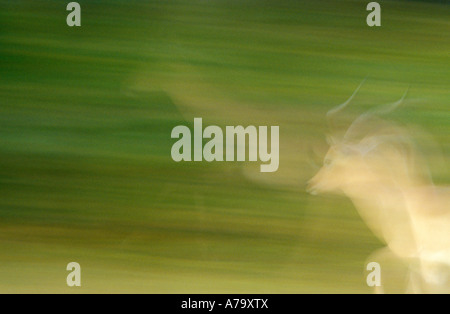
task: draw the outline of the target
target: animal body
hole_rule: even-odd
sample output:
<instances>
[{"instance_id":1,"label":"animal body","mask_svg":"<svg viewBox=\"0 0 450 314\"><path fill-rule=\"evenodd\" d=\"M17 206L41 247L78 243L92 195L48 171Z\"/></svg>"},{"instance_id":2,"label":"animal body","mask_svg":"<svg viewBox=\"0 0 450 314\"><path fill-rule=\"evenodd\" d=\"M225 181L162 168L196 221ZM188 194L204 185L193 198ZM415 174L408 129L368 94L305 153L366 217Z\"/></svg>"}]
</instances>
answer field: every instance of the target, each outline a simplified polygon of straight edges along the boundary
<instances>
[{"instance_id":1,"label":"animal body","mask_svg":"<svg viewBox=\"0 0 450 314\"><path fill-rule=\"evenodd\" d=\"M419 293L450 293L450 189L446 187L438 187L433 184L427 167L407 130L391 122L384 120L378 117L393 110L405 99L406 93L398 102L372 110L358 117L350 126L342 137L330 137L330 147L325 157L323 166L308 184L308 191L313 194L326 193L341 193L350 198L359 213L373 233L387 245L383 255L387 251L407 265L410 279L406 292ZM359 89L361 84L350 99L327 114L330 124L339 111L345 108ZM381 254L373 254L372 259L381 258Z\"/></svg>"}]
</instances>

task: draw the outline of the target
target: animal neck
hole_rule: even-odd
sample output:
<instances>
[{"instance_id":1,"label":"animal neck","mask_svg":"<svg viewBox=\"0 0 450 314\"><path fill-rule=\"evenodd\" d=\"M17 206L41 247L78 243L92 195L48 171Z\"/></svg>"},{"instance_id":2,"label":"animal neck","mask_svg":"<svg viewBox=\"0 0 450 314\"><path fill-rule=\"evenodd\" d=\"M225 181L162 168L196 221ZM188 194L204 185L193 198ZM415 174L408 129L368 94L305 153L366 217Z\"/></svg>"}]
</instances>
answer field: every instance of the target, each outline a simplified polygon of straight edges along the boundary
<instances>
[{"instance_id":1,"label":"animal neck","mask_svg":"<svg viewBox=\"0 0 450 314\"><path fill-rule=\"evenodd\" d=\"M375 182L369 182L351 186L348 186L342 190L352 201L360 215L371 230L379 239L386 243L391 250L400 257L414 257L417 251L416 246L416 241L411 226L411 218L408 209L408 205L403 189L394 182L379 181Z\"/></svg>"}]
</instances>

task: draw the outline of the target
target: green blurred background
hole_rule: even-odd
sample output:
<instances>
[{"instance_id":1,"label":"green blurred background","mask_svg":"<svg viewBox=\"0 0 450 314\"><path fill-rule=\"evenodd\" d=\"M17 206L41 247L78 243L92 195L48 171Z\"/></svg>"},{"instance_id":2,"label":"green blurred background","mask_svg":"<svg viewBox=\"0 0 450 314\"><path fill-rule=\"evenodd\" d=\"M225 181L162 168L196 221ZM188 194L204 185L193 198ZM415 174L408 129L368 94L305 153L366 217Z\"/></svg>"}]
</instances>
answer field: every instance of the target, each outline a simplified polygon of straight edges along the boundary
<instances>
[{"instance_id":1,"label":"green blurred background","mask_svg":"<svg viewBox=\"0 0 450 314\"><path fill-rule=\"evenodd\" d=\"M349 109L341 117L342 128L364 110L399 99L408 85L412 85L406 103L390 116L400 122L415 125L429 133L441 147L443 157L449 154L450 8L447 1L382 1L382 27L373 28L366 26L366 1L207 0L171 1L80 1L82 27L66 26L66 1L0 1L0 292L65 292L226 293L367 293L365 264L370 253L384 245L370 233L348 198L330 195L312 197L305 192L306 181L314 174L309 151L322 155L327 151L325 112L347 99L366 75L368 79ZM192 125L194 117L202 117L204 125L280 125L280 170L274 174L259 173L259 163L174 163L170 156L172 127L182 124ZM66 265L74 260L82 266L82 288L68 288ZM449 184L450 171L434 161L431 168L437 183ZM432 150L427 157L437 160L439 154Z\"/></svg>"}]
</instances>

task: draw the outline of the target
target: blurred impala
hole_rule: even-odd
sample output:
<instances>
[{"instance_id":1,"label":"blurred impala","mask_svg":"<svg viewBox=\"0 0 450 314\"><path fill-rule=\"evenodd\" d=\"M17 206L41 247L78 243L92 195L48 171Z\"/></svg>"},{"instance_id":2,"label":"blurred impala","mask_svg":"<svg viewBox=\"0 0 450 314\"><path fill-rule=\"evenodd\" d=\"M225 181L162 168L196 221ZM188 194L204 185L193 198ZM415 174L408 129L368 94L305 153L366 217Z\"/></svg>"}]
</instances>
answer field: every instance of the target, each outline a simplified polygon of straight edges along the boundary
<instances>
[{"instance_id":1,"label":"blurred impala","mask_svg":"<svg viewBox=\"0 0 450 314\"><path fill-rule=\"evenodd\" d=\"M342 193L349 197L368 226L387 246L387 250L408 265L410 277L408 292L421 293L427 292L436 293L450 293L450 188L438 187L433 184L427 168L407 131L392 123L382 120L377 116L388 113L396 108L405 99L406 93L400 100L392 104L365 113L354 120L342 138L330 137L329 142L330 147L321 170L309 181L308 190L311 194L326 193ZM327 117L331 124L336 114L347 106L359 89L361 84L346 102L328 112ZM374 254L374 258L381 258L381 254Z\"/></svg>"}]
</instances>

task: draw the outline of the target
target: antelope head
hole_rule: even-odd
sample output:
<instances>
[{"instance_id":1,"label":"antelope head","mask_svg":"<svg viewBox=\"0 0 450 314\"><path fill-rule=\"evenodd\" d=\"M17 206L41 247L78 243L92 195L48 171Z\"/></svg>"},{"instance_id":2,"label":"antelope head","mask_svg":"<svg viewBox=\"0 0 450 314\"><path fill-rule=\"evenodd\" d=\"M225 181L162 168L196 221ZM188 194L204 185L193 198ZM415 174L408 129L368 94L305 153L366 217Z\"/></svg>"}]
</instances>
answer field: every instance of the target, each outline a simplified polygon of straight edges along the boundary
<instances>
[{"instance_id":1,"label":"antelope head","mask_svg":"<svg viewBox=\"0 0 450 314\"><path fill-rule=\"evenodd\" d=\"M386 138L390 136L389 133L384 134L367 132L367 128L371 125L371 122L376 121L375 115L387 113L393 110L405 99L406 92L399 101L382 107L371 110L361 115L353 121L343 137L331 136L328 137L328 143L330 147L324 159L323 165L318 172L308 183L307 191L313 195L327 192L336 193L345 192L347 187L355 187L372 186L368 183L375 182L379 182L380 170L382 168L375 164L382 159L374 158L374 154L371 153L384 143ZM336 114L346 107L356 94L364 82L363 81L348 100L327 113L327 119L331 129L334 127L333 120ZM379 122L376 128L378 131ZM382 153L386 153L385 149Z\"/></svg>"}]
</instances>

